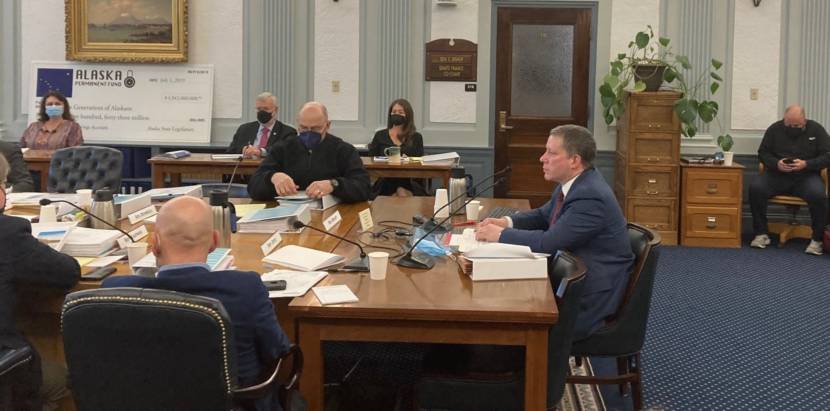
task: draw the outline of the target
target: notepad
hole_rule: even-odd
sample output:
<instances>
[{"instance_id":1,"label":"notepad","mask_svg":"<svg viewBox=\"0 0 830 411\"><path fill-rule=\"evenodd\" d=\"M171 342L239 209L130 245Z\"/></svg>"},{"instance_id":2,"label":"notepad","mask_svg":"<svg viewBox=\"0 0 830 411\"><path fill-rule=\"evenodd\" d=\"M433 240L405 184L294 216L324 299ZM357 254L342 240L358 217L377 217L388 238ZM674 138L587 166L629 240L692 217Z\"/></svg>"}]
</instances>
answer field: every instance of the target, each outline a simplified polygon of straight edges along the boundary
<instances>
[{"instance_id":1,"label":"notepad","mask_svg":"<svg viewBox=\"0 0 830 411\"><path fill-rule=\"evenodd\" d=\"M251 213L261 209L265 208L266 204L262 203L257 203L255 204L236 204L235 206L236 216L240 218L244 217Z\"/></svg>"},{"instance_id":2,"label":"notepad","mask_svg":"<svg viewBox=\"0 0 830 411\"><path fill-rule=\"evenodd\" d=\"M282 280L286 281L286 286L285 290L277 291L269 291L269 298L290 297L297 297L306 294L310 288L329 274L323 271L304 272L289 270L274 270L261 276L262 281L273 281Z\"/></svg>"},{"instance_id":3,"label":"notepad","mask_svg":"<svg viewBox=\"0 0 830 411\"><path fill-rule=\"evenodd\" d=\"M335 285L331 286L320 286L312 288L312 290L322 306L325 305L357 302L359 301L357 296L345 285Z\"/></svg>"},{"instance_id":4,"label":"notepad","mask_svg":"<svg viewBox=\"0 0 830 411\"><path fill-rule=\"evenodd\" d=\"M282 247L271 254L262 259L263 263L283 266L302 271L317 271L343 262L345 258L339 255L299 246L295 245L288 245Z\"/></svg>"}]
</instances>

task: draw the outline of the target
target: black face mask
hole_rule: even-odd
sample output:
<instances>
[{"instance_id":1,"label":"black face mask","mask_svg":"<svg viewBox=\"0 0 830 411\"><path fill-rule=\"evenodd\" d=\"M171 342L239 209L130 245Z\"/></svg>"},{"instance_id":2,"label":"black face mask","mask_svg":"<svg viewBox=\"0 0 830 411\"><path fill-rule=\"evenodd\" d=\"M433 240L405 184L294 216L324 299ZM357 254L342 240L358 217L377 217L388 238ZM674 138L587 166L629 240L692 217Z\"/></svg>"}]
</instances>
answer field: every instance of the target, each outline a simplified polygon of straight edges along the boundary
<instances>
[{"instance_id":1,"label":"black face mask","mask_svg":"<svg viewBox=\"0 0 830 411\"><path fill-rule=\"evenodd\" d=\"M405 124L406 124L406 117L402 115L398 114L390 114L388 120L389 124L393 126L401 126Z\"/></svg>"},{"instance_id":2,"label":"black face mask","mask_svg":"<svg viewBox=\"0 0 830 411\"><path fill-rule=\"evenodd\" d=\"M804 129L800 127L791 126L787 126L786 129L786 135L789 137L797 137L799 136L803 133Z\"/></svg>"},{"instance_id":3,"label":"black face mask","mask_svg":"<svg viewBox=\"0 0 830 411\"><path fill-rule=\"evenodd\" d=\"M257 119L261 124L265 124L269 122L272 118L272 113L262 110L261 110L257 112Z\"/></svg>"}]
</instances>

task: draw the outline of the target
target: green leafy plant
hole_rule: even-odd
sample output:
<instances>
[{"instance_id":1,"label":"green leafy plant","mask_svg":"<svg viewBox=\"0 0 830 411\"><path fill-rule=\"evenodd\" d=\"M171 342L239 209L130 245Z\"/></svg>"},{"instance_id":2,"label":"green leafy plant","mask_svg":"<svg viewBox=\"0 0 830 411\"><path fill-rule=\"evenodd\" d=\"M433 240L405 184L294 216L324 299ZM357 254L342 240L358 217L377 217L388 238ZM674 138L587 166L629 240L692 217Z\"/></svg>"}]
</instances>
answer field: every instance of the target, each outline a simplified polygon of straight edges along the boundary
<instances>
[{"instance_id":1,"label":"green leafy plant","mask_svg":"<svg viewBox=\"0 0 830 411\"><path fill-rule=\"evenodd\" d=\"M630 43L628 52L618 54L616 59L610 62L610 72L603 79L603 83L599 88L605 123L609 124L623 116L625 111L624 100L627 91L638 92L645 91L647 78L637 75L637 68L643 66L662 67L662 80L670 89L680 92L681 96L674 104L674 110L680 119L682 135L693 137L697 132L697 119L708 124L717 117L719 107L716 101L703 99L699 96L704 87L708 87L710 94L714 95L720 87L723 79L719 72L723 63L712 58L708 70L695 79L687 78L692 66L687 56L674 54L670 46L671 39L664 37L655 38L652 27L647 25L647 30L638 32ZM652 73L659 72L655 68Z\"/></svg>"},{"instance_id":2,"label":"green leafy plant","mask_svg":"<svg viewBox=\"0 0 830 411\"><path fill-rule=\"evenodd\" d=\"M724 134L726 135L722 135L718 136L717 141L718 146L725 152L731 151L731 147L732 148L734 143L733 140L732 136L729 134Z\"/></svg>"}]
</instances>

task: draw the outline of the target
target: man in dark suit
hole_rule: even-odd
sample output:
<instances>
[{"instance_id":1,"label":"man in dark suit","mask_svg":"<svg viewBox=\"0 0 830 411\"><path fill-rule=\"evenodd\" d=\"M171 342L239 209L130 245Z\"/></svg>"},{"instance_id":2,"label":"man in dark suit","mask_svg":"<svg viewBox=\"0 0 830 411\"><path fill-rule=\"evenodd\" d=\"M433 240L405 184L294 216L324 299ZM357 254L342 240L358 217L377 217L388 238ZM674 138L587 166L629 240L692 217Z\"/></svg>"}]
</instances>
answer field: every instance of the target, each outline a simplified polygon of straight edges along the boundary
<instances>
[{"instance_id":1,"label":"man in dark suit","mask_svg":"<svg viewBox=\"0 0 830 411\"><path fill-rule=\"evenodd\" d=\"M4 157L0 155L0 245L0 326L0 357L4 350L23 347L30 344L16 328L14 310L17 303L17 288L22 285L33 287L46 287L65 290L74 286L79 279L80 267L74 258L56 251L36 239L32 236L30 223L25 219L4 215L3 211L6 201L4 183L10 167ZM24 366L15 377L12 402L14 409L31 410L54 410L59 400L67 394L66 385L66 369L63 365L47 362L41 363L39 356L35 353L34 359ZM4 404L0 400L0 407Z\"/></svg>"},{"instance_id":2,"label":"man in dark suit","mask_svg":"<svg viewBox=\"0 0 830 411\"><path fill-rule=\"evenodd\" d=\"M584 262L588 270L575 331L575 339L585 338L598 329L606 318L615 312L620 303L634 259L623 214L609 186L592 164L596 151L596 144L589 130L575 125L563 125L551 130L546 146L546 152L540 157L545 180L559 183L553 193L552 199L542 207L500 219L485 219L477 228L476 238L480 240L530 246L532 251L553 254L560 250L571 252Z\"/></svg>"},{"instance_id":3,"label":"man in dark suit","mask_svg":"<svg viewBox=\"0 0 830 411\"><path fill-rule=\"evenodd\" d=\"M268 92L262 92L257 98L255 103L257 114L257 121L246 123L239 126L227 151L228 154L242 154L246 158L257 158L266 157L274 145L284 140L288 137L298 135L295 129L278 121L277 116L279 108L276 97Z\"/></svg>"},{"instance_id":4,"label":"man in dark suit","mask_svg":"<svg viewBox=\"0 0 830 411\"><path fill-rule=\"evenodd\" d=\"M275 360L289 348L289 341L277 322L273 305L269 299L267 290L257 273L231 270L211 272L206 263L207 255L217 247L219 232L213 228L211 209L202 199L185 196L170 200L160 209L153 234L152 250L157 260L159 271L156 278L133 276L110 277L103 282L102 287L135 287L171 290L214 298L221 302L229 314L234 327L239 385L246 386L257 382L262 366ZM267 398L257 403L257 410L279 409L274 398Z\"/></svg>"},{"instance_id":5,"label":"man in dark suit","mask_svg":"<svg viewBox=\"0 0 830 411\"><path fill-rule=\"evenodd\" d=\"M15 192L29 192L34 191L34 183L24 159L19 145L15 143L0 141L0 154L5 157L10 167L6 180L12 187Z\"/></svg>"}]
</instances>

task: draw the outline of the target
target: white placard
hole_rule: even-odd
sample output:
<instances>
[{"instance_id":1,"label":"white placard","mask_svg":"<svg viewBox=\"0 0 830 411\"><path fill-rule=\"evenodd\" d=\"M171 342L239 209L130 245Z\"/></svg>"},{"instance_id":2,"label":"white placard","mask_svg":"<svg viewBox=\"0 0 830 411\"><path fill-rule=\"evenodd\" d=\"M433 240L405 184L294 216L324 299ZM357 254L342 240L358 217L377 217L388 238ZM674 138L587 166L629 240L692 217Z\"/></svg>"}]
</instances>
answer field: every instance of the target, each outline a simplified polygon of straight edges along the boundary
<instances>
[{"instance_id":1,"label":"white placard","mask_svg":"<svg viewBox=\"0 0 830 411\"><path fill-rule=\"evenodd\" d=\"M360 212L359 213L359 218L361 225L362 231L366 232L370 230L373 226L373 221L370 207Z\"/></svg>"},{"instance_id":2,"label":"white placard","mask_svg":"<svg viewBox=\"0 0 830 411\"><path fill-rule=\"evenodd\" d=\"M138 222L146 219L157 214L155 206L151 205L128 216L129 224L135 224Z\"/></svg>"},{"instance_id":3,"label":"white placard","mask_svg":"<svg viewBox=\"0 0 830 411\"><path fill-rule=\"evenodd\" d=\"M338 210L324 220L323 223L325 230L330 231L332 227L339 223L342 219L341 215Z\"/></svg>"},{"instance_id":4,"label":"white placard","mask_svg":"<svg viewBox=\"0 0 830 411\"><path fill-rule=\"evenodd\" d=\"M137 228L129 232L130 236L136 241L141 239L148 235L148 231L145 225L142 225ZM117 241L119 248L124 248L131 243L130 239L126 236L121 236Z\"/></svg>"},{"instance_id":5,"label":"white placard","mask_svg":"<svg viewBox=\"0 0 830 411\"><path fill-rule=\"evenodd\" d=\"M29 123L37 121L41 96L50 90L58 90L68 98L73 116L82 127L85 142L152 143L181 145L185 143L210 143L214 71L212 65L150 65L128 64L91 64L75 62L53 62L33 61L30 87L32 100L29 112Z\"/></svg>"},{"instance_id":6,"label":"white placard","mask_svg":"<svg viewBox=\"0 0 830 411\"><path fill-rule=\"evenodd\" d=\"M281 241L281 236L280 232L275 232L270 238L261 245L261 249L263 253L263 255L267 256Z\"/></svg>"}]
</instances>

